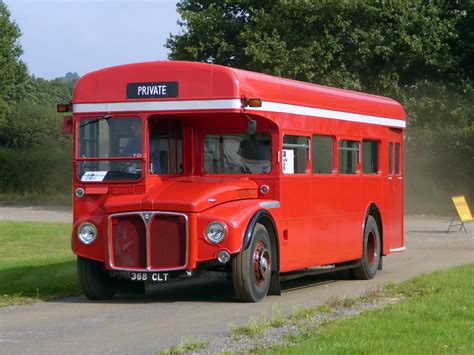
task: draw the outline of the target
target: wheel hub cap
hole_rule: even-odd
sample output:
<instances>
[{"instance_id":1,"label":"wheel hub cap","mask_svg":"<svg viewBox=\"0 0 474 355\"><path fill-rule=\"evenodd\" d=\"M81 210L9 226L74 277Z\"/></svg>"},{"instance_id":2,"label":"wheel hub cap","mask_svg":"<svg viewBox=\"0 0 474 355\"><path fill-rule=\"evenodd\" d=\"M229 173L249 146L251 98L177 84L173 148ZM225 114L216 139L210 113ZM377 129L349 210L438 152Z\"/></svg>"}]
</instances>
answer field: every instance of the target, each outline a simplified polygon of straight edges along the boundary
<instances>
[{"instance_id":1,"label":"wheel hub cap","mask_svg":"<svg viewBox=\"0 0 474 355\"><path fill-rule=\"evenodd\" d=\"M371 232L368 237L367 246L367 252L368 262L370 266L374 265L377 259L377 245L376 238L373 232Z\"/></svg>"},{"instance_id":2,"label":"wheel hub cap","mask_svg":"<svg viewBox=\"0 0 474 355\"><path fill-rule=\"evenodd\" d=\"M258 242L254 249L253 258L253 268L254 278L258 286L261 286L265 280L269 278L271 274L271 258L269 250L265 246L262 242Z\"/></svg>"},{"instance_id":3,"label":"wheel hub cap","mask_svg":"<svg viewBox=\"0 0 474 355\"><path fill-rule=\"evenodd\" d=\"M267 249L264 249L261 254L260 257L260 268L259 273L260 271L260 276L264 279L268 278L270 272L269 261L269 253Z\"/></svg>"}]
</instances>

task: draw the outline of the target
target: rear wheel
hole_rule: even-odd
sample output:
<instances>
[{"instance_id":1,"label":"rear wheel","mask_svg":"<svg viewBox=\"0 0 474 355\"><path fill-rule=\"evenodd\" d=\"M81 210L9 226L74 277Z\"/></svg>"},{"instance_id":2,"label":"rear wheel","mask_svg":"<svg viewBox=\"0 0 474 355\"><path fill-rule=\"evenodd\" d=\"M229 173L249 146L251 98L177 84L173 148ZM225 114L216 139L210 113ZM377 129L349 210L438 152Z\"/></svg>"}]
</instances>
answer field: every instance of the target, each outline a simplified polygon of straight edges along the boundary
<instances>
[{"instance_id":1,"label":"rear wheel","mask_svg":"<svg viewBox=\"0 0 474 355\"><path fill-rule=\"evenodd\" d=\"M379 266L381 254L381 243L379 229L377 223L373 217L369 215L366 222L363 241L363 255L360 260L360 264L357 268L353 269L354 278L362 280L372 279L375 275Z\"/></svg>"},{"instance_id":2,"label":"rear wheel","mask_svg":"<svg viewBox=\"0 0 474 355\"><path fill-rule=\"evenodd\" d=\"M234 289L238 298L243 301L250 302L257 302L263 299L268 292L271 278L272 253L270 240L267 229L261 224L257 223L253 232L251 242L249 247L234 258L232 266L232 272Z\"/></svg>"},{"instance_id":3,"label":"rear wheel","mask_svg":"<svg viewBox=\"0 0 474 355\"><path fill-rule=\"evenodd\" d=\"M104 300L112 298L119 288L120 284L119 280L110 277L107 270L104 269L103 263L94 260L78 257L77 260L77 269L80 285L83 292L89 299L96 300Z\"/></svg>"}]
</instances>

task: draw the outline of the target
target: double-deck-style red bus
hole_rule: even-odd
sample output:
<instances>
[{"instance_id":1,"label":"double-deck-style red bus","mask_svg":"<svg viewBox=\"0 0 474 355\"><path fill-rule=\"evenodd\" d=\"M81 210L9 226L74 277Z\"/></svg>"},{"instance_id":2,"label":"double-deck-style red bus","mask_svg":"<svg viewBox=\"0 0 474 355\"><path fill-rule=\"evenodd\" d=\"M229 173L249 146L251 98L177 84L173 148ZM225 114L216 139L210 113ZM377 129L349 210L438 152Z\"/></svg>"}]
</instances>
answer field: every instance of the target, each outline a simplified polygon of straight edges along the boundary
<instances>
[{"instance_id":1,"label":"double-deck-style red bus","mask_svg":"<svg viewBox=\"0 0 474 355\"><path fill-rule=\"evenodd\" d=\"M405 126L405 111L396 101L387 98L321 86L210 64L166 61L132 64L103 69L86 75L78 82L71 104L59 106L64 111L72 108L73 116L64 118L74 129L74 220L72 247L77 257L78 273L83 292L91 299L108 299L121 288L135 282L141 285L197 275L227 275L232 278L237 298L246 301L260 301L266 294L279 294L281 278L299 270L316 271L350 268L355 279L371 279L382 266L382 256L404 250L403 223L403 134Z\"/></svg>"}]
</instances>

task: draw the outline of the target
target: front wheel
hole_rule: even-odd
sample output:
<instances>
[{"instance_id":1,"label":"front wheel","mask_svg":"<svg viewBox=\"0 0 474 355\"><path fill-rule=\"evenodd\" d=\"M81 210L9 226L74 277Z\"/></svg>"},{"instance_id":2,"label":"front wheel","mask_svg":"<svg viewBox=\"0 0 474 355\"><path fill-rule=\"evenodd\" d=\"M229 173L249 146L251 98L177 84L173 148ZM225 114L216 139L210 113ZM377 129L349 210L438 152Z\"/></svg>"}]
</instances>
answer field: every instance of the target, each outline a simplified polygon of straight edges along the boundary
<instances>
[{"instance_id":1,"label":"front wheel","mask_svg":"<svg viewBox=\"0 0 474 355\"><path fill-rule=\"evenodd\" d=\"M86 297L92 300L104 300L112 298L119 289L119 280L110 277L104 268L102 263L94 260L78 257L77 260L77 270L81 288Z\"/></svg>"},{"instance_id":2,"label":"front wheel","mask_svg":"<svg viewBox=\"0 0 474 355\"><path fill-rule=\"evenodd\" d=\"M239 299L246 302L258 302L262 300L268 292L270 286L272 258L272 253L270 240L267 229L261 224L257 223L253 231L251 242L248 248L242 252L233 259L232 270L233 283L236 294Z\"/></svg>"},{"instance_id":3,"label":"front wheel","mask_svg":"<svg viewBox=\"0 0 474 355\"><path fill-rule=\"evenodd\" d=\"M381 242L379 229L377 223L373 217L370 214L367 219L364 231L363 246L363 255L360 260L360 264L357 268L353 269L354 278L361 280L365 280L372 279L375 275L379 266L381 254Z\"/></svg>"}]
</instances>

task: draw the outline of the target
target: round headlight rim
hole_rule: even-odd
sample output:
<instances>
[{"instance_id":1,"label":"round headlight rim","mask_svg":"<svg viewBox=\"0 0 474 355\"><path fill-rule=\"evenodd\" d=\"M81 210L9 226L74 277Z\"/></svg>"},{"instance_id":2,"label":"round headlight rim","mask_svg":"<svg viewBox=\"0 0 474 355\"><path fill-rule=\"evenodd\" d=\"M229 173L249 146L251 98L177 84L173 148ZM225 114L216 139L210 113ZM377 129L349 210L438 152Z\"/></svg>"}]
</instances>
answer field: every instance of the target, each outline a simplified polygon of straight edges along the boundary
<instances>
[{"instance_id":1,"label":"round headlight rim","mask_svg":"<svg viewBox=\"0 0 474 355\"><path fill-rule=\"evenodd\" d=\"M220 221L215 220L210 222L209 222L206 227L205 234L206 240L215 245L221 243L225 238L227 234L228 229L226 224L225 223ZM211 226L215 224L220 225L222 228L223 229L222 236L219 240L214 240L209 237L209 231Z\"/></svg>"},{"instance_id":2,"label":"round headlight rim","mask_svg":"<svg viewBox=\"0 0 474 355\"><path fill-rule=\"evenodd\" d=\"M85 189L81 187L78 187L77 189L76 187L75 194L77 198L81 198L84 197L85 193Z\"/></svg>"},{"instance_id":3,"label":"round headlight rim","mask_svg":"<svg viewBox=\"0 0 474 355\"><path fill-rule=\"evenodd\" d=\"M98 231L96 225L91 222L82 222L77 229L77 236L80 242L86 245L90 245L96 242L98 235ZM95 236L92 240L88 241L81 238L81 233L83 228L87 226L89 226L93 228L95 235Z\"/></svg>"}]
</instances>

